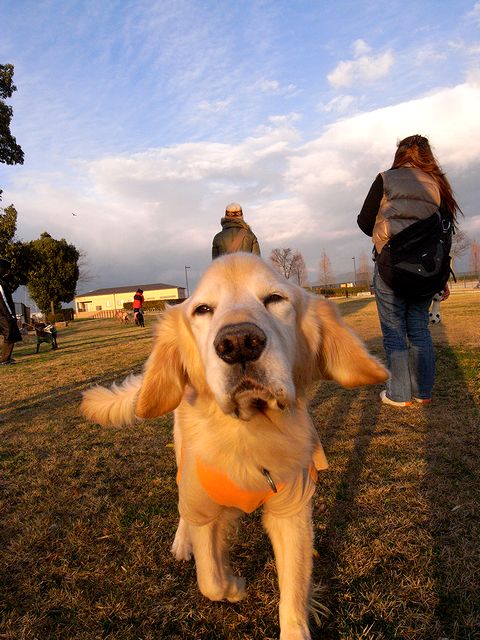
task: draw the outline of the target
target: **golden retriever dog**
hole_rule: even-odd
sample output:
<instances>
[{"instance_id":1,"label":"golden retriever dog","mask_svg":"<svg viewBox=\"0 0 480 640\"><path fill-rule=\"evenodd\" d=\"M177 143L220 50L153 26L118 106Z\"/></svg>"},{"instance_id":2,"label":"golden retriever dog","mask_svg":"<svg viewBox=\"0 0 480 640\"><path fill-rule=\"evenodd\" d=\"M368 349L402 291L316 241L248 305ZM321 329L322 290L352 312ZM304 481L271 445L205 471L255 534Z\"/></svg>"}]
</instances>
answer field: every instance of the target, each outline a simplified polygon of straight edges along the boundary
<instances>
[{"instance_id":1,"label":"golden retriever dog","mask_svg":"<svg viewBox=\"0 0 480 640\"><path fill-rule=\"evenodd\" d=\"M308 612L313 549L310 505L318 468L327 468L326 458L307 410L309 387L318 379L332 379L345 387L379 383L387 379L387 372L339 317L335 305L296 286L256 256L240 252L216 259L205 273L193 295L181 304L167 308L158 325L153 349L141 375L128 377L121 386L91 388L84 393L81 410L86 417L103 425L127 425L139 418L154 418L175 410L174 440L178 470L179 506L180 520L171 551L178 560L187 560L194 554L199 590L209 599L236 602L245 597L245 580L233 574L228 561L227 532L229 525L242 514L263 506L263 522L273 545L280 587L279 619L282 640L309 639Z\"/></svg>"}]
</instances>

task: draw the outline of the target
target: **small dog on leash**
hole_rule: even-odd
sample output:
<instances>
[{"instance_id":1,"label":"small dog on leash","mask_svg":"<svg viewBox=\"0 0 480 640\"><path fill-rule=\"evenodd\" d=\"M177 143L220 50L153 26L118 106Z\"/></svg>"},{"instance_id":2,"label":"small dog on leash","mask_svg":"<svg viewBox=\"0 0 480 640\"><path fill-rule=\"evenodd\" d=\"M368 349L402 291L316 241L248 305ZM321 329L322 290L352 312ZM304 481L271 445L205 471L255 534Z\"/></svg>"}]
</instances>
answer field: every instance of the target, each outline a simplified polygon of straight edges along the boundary
<instances>
[{"instance_id":1,"label":"small dog on leash","mask_svg":"<svg viewBox=\"0 0 480 640\"><path fill-rule=\"evenodd\" d=\"M58 349L57 338L57 331L55 323L50 324L40 323L35 324L36 342L36 354L40 353L39 352L41 342L42 343L46 343L51 345L51 349L54 350Z\"/></svg>"},{"instance_id":2,"label":"small dog on leash","mask_svg":"<svg viewBox=\"0 0 480 640\"><path fill-rule=\"evenodd\" d=\"M263 522L273 545L280 587L280 640L309 640L308 611L313 552L311 502L318 470L327 468L325 455L307 410L309 386L317 379L331 379L348 388L386 381L388 373L340 318L335 305L293 284L256 256L239 252L214 260L191 297L181 304L167 308L158 325L153 350L142 373L108 389L96 386L84 392L81 410L86 417L103 425L128 425L138 418L153 418L175 410L174 437L178 474L180 520L171 551L178 560L187 560L194 555L200 592L212 600L240 601L246 596L244 579L233 574L228 558L227 539L228 526L242 514L263 506Z\"/></svg>"},{"instance_id":3,"label":"small dog on leash","mask_svg":"<svg viewBox=\"0 0 480 640\"><path fill-rule=\"evenodd\" d=\"M142 311L140 310L135 310L134 315L134 321L136 326L145 327L144 316Z\"/></svg>"},{"instance_id":4,"label":"small dog on leash","mask_svg":"<svg viewBox=\"0 0 480 640\"><path fill-rule=\"evenodd\" d=\"M432 324L437 324L441 322L440 305L441 300L442 302L443 296L443 292L439 292L433 296L432 304L429 311L429 322Z\"/></svg>"}]
</instances>

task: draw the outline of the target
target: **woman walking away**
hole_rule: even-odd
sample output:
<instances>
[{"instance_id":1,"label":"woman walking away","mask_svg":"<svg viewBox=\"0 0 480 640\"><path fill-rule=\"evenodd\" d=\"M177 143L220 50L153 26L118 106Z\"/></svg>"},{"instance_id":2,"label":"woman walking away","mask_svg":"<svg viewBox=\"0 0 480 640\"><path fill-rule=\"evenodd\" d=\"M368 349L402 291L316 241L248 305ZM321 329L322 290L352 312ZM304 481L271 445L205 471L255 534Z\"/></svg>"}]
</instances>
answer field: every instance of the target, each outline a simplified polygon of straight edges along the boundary
<instances>
[{"instance_id":1,"label":"woman walking away","mask_svg":"<svg viewBox=\"0 0 480 640\"><path fill-rule=\"evenodd\" d=\"M438 211L443 222L452 227L456 226L457 213L461 213L448 180L439 165L432 151L428 139L420 135L414 135L401 140L398 144L391 169L379 174L372 185L357 220L360 229L373 239L375 258L394 236L416 222L428 219ZM391 376L380 396L383 403L399 407L409 406L414 402L425 404L431 403L435 372L433 345L429 329L429 308L433 295L427 298L416 296L414 290L407 295L396 292L380 277L377 263L374 270L374 288L388 366ZM442 294L443 300L449 296L449 290L447 283Z\"/></svg>"}]
</instances>

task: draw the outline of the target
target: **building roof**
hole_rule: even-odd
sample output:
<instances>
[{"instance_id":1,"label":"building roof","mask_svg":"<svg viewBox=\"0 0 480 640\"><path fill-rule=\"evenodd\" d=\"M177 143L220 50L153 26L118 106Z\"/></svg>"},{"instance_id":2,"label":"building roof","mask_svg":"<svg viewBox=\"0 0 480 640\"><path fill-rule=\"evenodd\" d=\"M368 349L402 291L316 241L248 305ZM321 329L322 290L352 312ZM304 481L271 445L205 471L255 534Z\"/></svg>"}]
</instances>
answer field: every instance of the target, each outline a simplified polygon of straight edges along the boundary
<instances>
[{"instance_id":1,"label":"building roof","mask_svg":"<svg viewBox=\"0 0 480 640\"><path fill-rule=\"evenodd\" d=\"M103 288L78 294L74 297L80 297L104 295L134 292L138 289L142 289L144 292L147 291L167 289L182 289L185 287L179 287L175 285L160 283L154 284L140 284L136 285L107 288Z\"/></svg>"}]
</instances>

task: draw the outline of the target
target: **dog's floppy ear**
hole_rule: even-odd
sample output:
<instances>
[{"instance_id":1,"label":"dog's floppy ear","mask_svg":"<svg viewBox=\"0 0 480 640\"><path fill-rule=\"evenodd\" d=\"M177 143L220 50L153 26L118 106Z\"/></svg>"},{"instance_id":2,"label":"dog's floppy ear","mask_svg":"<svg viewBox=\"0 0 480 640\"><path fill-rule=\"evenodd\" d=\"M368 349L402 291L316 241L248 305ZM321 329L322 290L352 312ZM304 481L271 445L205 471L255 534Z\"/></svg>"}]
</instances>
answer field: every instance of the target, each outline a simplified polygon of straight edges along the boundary
<instances>
[{"instance_id":1,"label":"dog's floppy ear","mask_svg":"<svg viewBox=\"0 0 480 640\"><path fill-rule=\"evenodd\" d=\"M324 299L311 297L307 317L311 323L313 314L317 329L315 343L316 362L314 366L317 377L334 380L346 388L350 388L362 385L379 383L385 381L388 377L388 372L381 363L368 353L367 349L344 322L338 312L336 305ZM306 332L308 338L308 328Z\"/></svg>"},{"instance_id":2,"label":"dog's floppy ear","mask_svg":"<svg viewBox=\"0 0 480 640\"><path fill-rule=\"evenodd\" d=\"M179 336L182 320L180 307L172 307L167 310L159 324L153 350L145 365L143 380L138 396L134 413L141 418L153 418L167 413L175 409L181 401L184 389L187 382L187 374L183 367L179 344Z\"/></svg>"}]
</instances>

